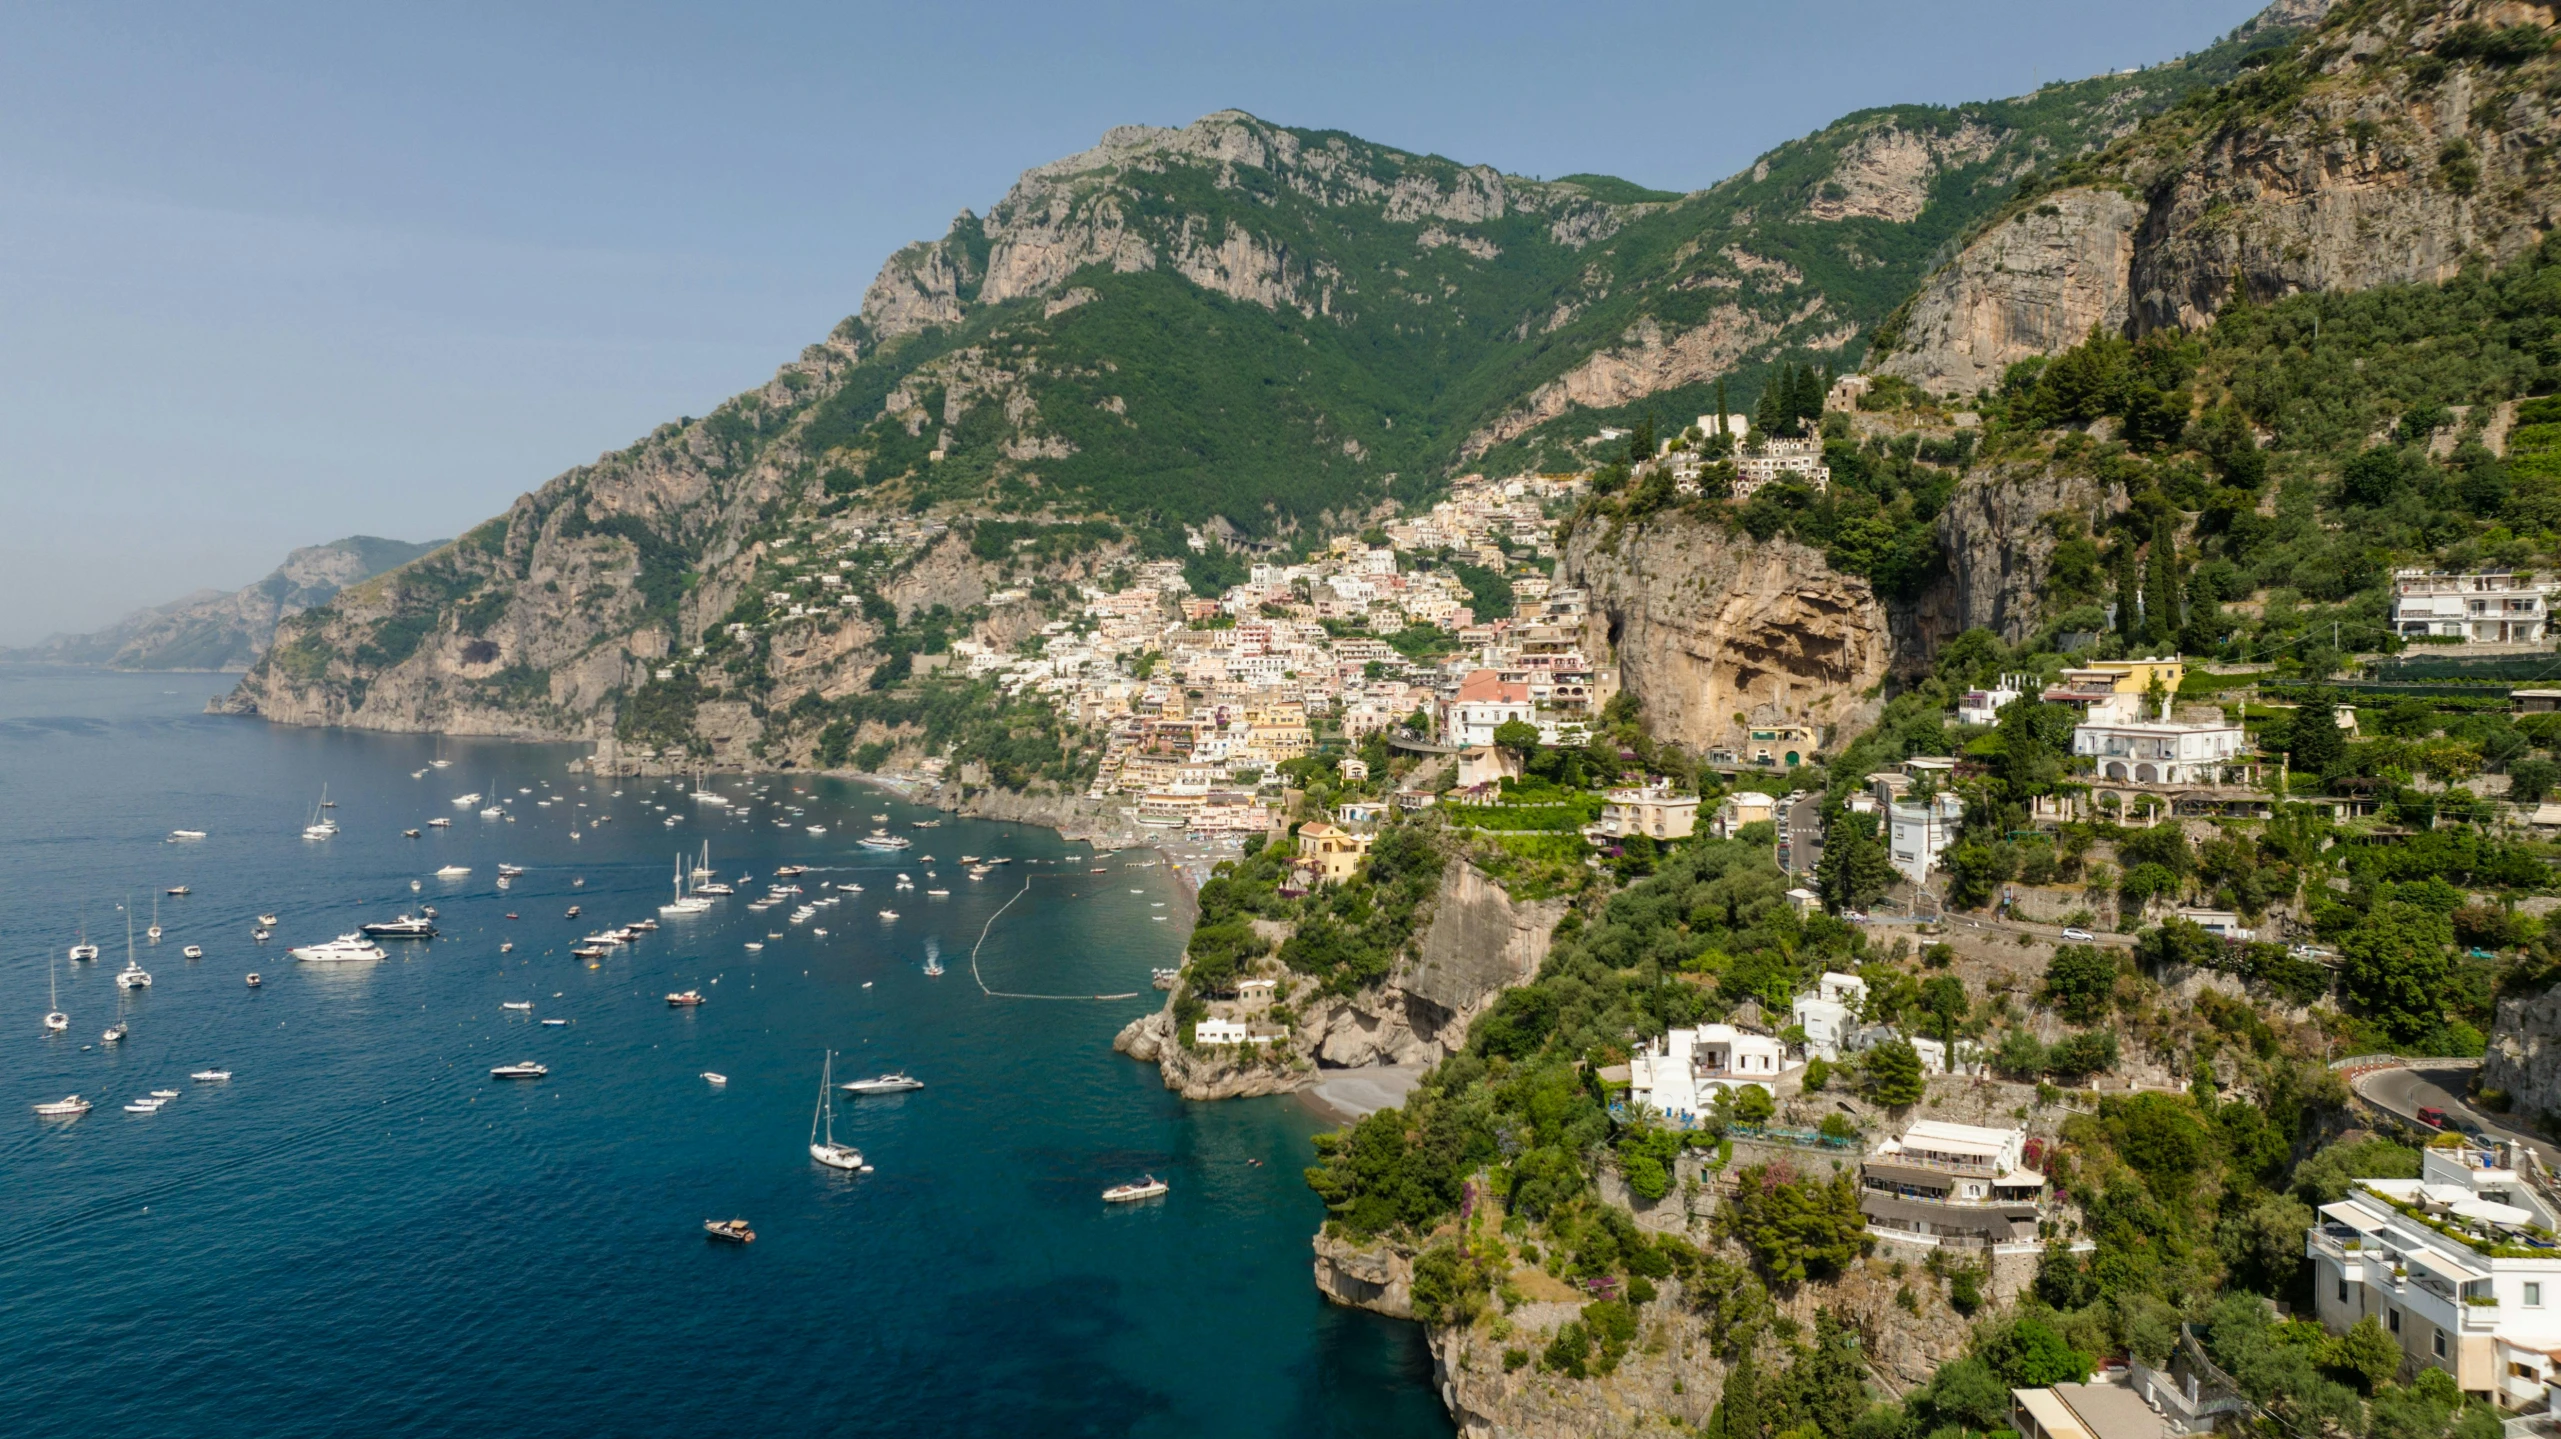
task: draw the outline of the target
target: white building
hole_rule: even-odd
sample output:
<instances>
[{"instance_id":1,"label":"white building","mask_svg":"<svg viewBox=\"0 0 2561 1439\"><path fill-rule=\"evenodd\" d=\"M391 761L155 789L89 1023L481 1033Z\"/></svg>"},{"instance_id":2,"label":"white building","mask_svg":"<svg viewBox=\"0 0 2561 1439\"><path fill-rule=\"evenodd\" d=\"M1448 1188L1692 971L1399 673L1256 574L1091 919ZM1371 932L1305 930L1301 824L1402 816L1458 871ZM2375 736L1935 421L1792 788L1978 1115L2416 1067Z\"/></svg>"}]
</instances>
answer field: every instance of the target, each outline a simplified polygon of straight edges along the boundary
<instances>
[{"instance_id":1,"label":"white building","mask_svg":"<svg viewBox=\"0 0 2561 1439\"><path fill-rule=\"evenodd\" d=\"M1772 439L1763 443L1759 454L1739 454L1735 460L1736 476L1732 486L1732 498L1739 503L1747 500L1762 487L1783 478L1799 481L1819 493L1828 490L1829 470L1823 462L1823 442L1818 438Z\"/></svg>"},{"instance_id":2,"label":"white building","mask_svg":"<svg viewBox=\"0 0 2561 1439\"><path fill-rule=\"evenodd\" d=\"M2467 643L2539 643L2546 639L2553 582L2531 572L2435 572L2414 568L2395 571L2390 622L2402 636L2458 637Z\"/></svg>"},{"instance_id":3,"label":"white building","mask_svg":"<svg viewBox=\"0 0 2561 1439\"><path fill-rule=\"evenodd\" d=\"M1466 748L1493 745L1496 729L1510 721L1534 722L1534 711L1527 683L1507 683L1493 670L1478 670L1465 677L1456 696L1444 709L1443 742Z\"/></svg>"},{"instance_id":4,"label":"white building","mask_svg":"<svg viewBox=\"0 0 2561 1439\"><path fill-rule=\"evenodd\" d=\"M1921 801L1897 798L1888 805L1890 858L1893 867L1915 885L1924 885L1955 838L1963 813L1962 801L1954 792L1942 790Z\"/></svg>"},{"instance_id":5,"label":"white building","mask_svg":"<svg viewBox=\"0 0 2561 1439\"><path fill-rule=\"evenodd\" d=\"M2249 746L2243 726L2225 721L2188 722L2138 718L2088 722L2074 727L2073 754L2093 758L2096 773L2109 780L2172 784L2213 784L2218 768L2235 760Z\"/></svg>"},{"instance_id":6,"label":"white building","mask_svg":"<svg viewBox=\"0 0 2561 1439\"><path fill-rule=\"evenodd\" d=\"M2518 1176L2500 1149L2427 1150L2419 1179L2363 1179L2343 1201L2323 1206L2306 1236L2318 1319L2335 1333L2372 1314L2402 1347L2408 1367L2445 1370L2466 1394L2515 1410L2543 1399L2561 1348L2561 1249L2545 1257L2494 1257L2499 1250L2520 1247L2529 1226L2550 1225L2551 1211Z\"/></svg>"},{"instance_id":7,"label":"white building","mask_svg":"<svg viewBox=\"0 0 2561 1439\"><path fill-rule=\"evenodd\" d=\"M1712 834L1719 838L1733 838L1745 824L1772 822L1776 817L1776 801L1773 796L1753 791L1737 791L1726 796L1720 804L1711 825Z\"/></svg>"},{"instance_id":8,"label":"white building","mask_svg":"<svg viewBox=\"0 0 2561 1439\"><path fill-rule=\"evenodd\" d=\"M1719 1094L1750 1085L1771 1093L1787 1067L1782 1043L1774 1037L1755 1034L1721 1023L1670 1031L1665 1037L1637 1050L1630 1062L1631 1100L1678 1122L1691 1122L1713 1107Z\"/></svg>"},{"instance_id":9,"label":"white building","mask_svg":"<svg viewBox=\"0 0 2561 1439\"><path fill-rule=\"evenodd\" d=\"M1867 997L1867 984L1856 975L1824 972L1815 991L1795 997L1792 1007L1794 1023L1805 1034L1804 1051L1807 1058L1836 1061Z\"/></svg>"},{"instance_id":10,"label":"white building","mask_svg":"<svg viewBox=\"0 0 2561 1439\"><path fill-rule=\"evenodd\" d=\"M1195 1027L1195 1041L1201 1045L1268 1045L1281 1036L1279 1031L1260 1028L1232 1020L1212 1017L1199 1020Z\"/></svg>"},{"instance_id":11,"label":"white building","mask_svg":"<svg viewBox=\"0 0 2561 1439\"><path fill-rule=\"evenodd\" d=\"M1661 787L1609 791L1596 828L1613 839L1642 835L1658 840L1688 838L1694 831L1699 798L1696 794L1678 794Z\"/></svg>"},{"instance_id":12,"label":"white building","mask_svg":"<svg viewBox=\"0 0 2561 1439\"><path fill-rule=\"evenodd\" d=\"M2029 691L2034 685L2032 677L2003 675L1991 687L1967 691L1960 699L1957 708L1957 718L1962 725L1991 725L1997 723L1999 710Z\"/></svg>"}]
</instances>

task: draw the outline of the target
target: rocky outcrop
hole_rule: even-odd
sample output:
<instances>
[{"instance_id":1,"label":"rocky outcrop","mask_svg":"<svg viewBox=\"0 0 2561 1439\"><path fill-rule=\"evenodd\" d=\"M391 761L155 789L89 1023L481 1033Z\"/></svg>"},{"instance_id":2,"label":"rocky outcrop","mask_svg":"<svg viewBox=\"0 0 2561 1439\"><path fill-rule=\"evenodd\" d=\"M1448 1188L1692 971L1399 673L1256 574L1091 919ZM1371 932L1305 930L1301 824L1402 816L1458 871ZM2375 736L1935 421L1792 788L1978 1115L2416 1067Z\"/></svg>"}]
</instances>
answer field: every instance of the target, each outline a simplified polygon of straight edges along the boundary
<instances>
[{"instance_id":1,"label":"rocky outcrop","mask_svg":"<svg viewBox=\"0 0 2561 1439\"><path fill-rule=\"evenodd\" d=\"M2096 522L2124 503L2092 478L2046 469L2022 472L1998 470L1980 474L1958 488L1936 524L1948 575L1942 590L1952 629L1988 628L2010 645L2024 641L2048 615L2045 589L2058 536L2048 517L2073 513L2097 528Z\"/></svg>"},{"instance_id":2,"label":"rocky outcrop","mask_svg":"<svg viewBox=\"0 0 2561 1439\"><path fill-rule=\"evenodd\" d=\"M1899 324L1886 327L1894 351L1878 367L1941 393L1971 393L1994 381L2006 364L2076 344L2092 329L2129 335L2201 328L2237 296L2262 301L2300 292L2352 291L2392 284L2445 282L2470 263L2505 261L2535 245L2561 220L2561 186L2542 159L2561 136L2561 114L2539 96L2561 76L2561 60L2549 55L2513 63L2437 52L2458 25L2551 27L2555 7L2504 0L2438 0L2431 4L2335 11L2318 0L2286 0L2257 17L2254 27L2311 27L2292 54L2235 83L2225 104L2156 115L2110 154L2099 183L2042 196L1986 229L1927 281Z\"/></svg>"},{"instance_id":3,"label":"rocky outcrop","mask_svg":"<svg viewBox=\"0 0 2561 1439\"><path fill-rule=\"evenodd\" d=\"M203 590L168 604L138 611L99 631L83 635L57 635L25 650L0 652L0 659L69 664L94 664L129 670L244 670L271 646L279 622L330 601L339 591L441 546L444 541L413 544L366 535L290 551L283 564L257 583L235 591Z\"/></svg>"},{"instance_id":4,"label":"rocky outcrop","mask_svg":"<svg viewBox=\"0 0 2561 1439\"><path fill-rule=\"evenodd\" d=\"M1576 408L1602 409L1620 406L1669 389L1711 381L1733 369L1748 354L1772 340L1780 328L1770 320L1731 304L1715 307L1703 323L1669 332L1651 316L1630 327L1612 347L1597 351L1560 378L1541 386L1501 418L1470 437L1461 448L1462 457L1471 458Z\"/></svg>"},{"instance_id":5,"label":"rocky outcrop","mask_svg":"<svg viewBox=\"0 0 2561 1439\"><path fill-rule=\"evenodd\" d=\"M1375 1312L1393 1318L1412 1320L1412 1255L1383 1239L1361 1244L1322 1229L1312 1241L1315 1255L1313 1269L1316 1288L1331 1302Z\"/></svg>"},{"instance_id":6,"label":"rocky outcrop","mask_svg":"<svg viewBox=\"0 0 2561 1439\"><path fill-rule=\"evenodd\" d=\"M1623 687L1641 701L1654 734L1699 751L1741 743L1749 723L1787 722L1846 732L1870 723L1879 706L1874 694L1896 659L1891 617L1866 580L1830 570L1821 552L1783 539L1761 542L1696 519L1665 513L1633 525L1581 525L1570 538L1561 563L1567 581L1589 591L1594 648L1615 658Z\"/></svg>"},{"instance_id":7,"label":"rocky outcrop","mask_svg":"<svg viewBox=\"0 0 2561 1439\"><path fill-rule=\"evenodd\" d=\"M1113 1048L1131 1058L1159 1064L1166 1086L1193 1100L1244 1097L1303 1089L1327 1071L1380 1067L1428 1068L1464 1047L1468 1024L1503 991L1534 979L1566 902L1516 903L1503 888L1462 859L1446 863L1428 921L1412 947L1377 987L1346 995L1328 994L1309 982L1285 998L1298 1014L1289 1039L1263 1053L1187 1049L1178 1042L1169 995L1165 1008L1130 1022L1115 1038Z\"/></svg>"},{"instance_id":8,"label":"rocky outcrop","mask_svg":"<svg viewBox=\"0 0 2561 1439\"><path fill-rule=\"evenodd\" d=\"M1928 282L1911 307L1894 352L1878 368L1940 393L1971 394L1996 384L2008 364L2068 348L2096 329L2113 334L2127 326L2135 233L2145 218L2142 206L2115 188L2062 191L1994 226Z\"/></svg>"},{"instance_id":9,"label":"rocky outcrop","mask_svg":"<svg viewBox=\"0 0 2561 1439\"><path fill-rule=\"evenodd\" d=\"M2508 1094L2517 1112L2526 1115L2561 1115L2561 987L2539 996L2501 999L2483 1065L2482 1086Z\"/></svg>"},{"instance_id":10,"label":"rocky outcrop","mask_svg":"<svg viewBox=\"0 0 2561 1439\"><path fill-rule=\"evenodd\" d=\"M1867 218L1903 223L1917 219L1929 202L1931 184L1944 169L1979 161L1991 152L2000 138L1996 131L1968 120L1944 134L1907 128L1890 118L1871 127L1845 147L1828 181L1806 205L1809 218L1827 221Z\"/></svg>"}]
</instances>

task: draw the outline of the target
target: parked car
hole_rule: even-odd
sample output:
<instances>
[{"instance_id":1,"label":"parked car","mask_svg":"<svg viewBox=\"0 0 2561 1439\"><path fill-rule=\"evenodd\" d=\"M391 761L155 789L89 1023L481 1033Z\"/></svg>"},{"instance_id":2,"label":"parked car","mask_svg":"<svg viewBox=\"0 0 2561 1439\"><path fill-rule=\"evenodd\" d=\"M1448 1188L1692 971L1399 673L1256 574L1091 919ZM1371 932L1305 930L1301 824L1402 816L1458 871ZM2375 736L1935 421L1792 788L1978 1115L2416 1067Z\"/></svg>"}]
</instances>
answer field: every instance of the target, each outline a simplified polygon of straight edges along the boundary
<instances>
[{"instance_id":1,"label":"parked car","mask_svg":"<svg viewBox=\"0 0 2561 1439\"><path fill-rule=\"evenodd\" d=\"M2421 1107L2416 1113L2416 1120L2432 1128L2445 1129L2449 1124L2449 1117L2440 1107Z\"/></svg>"},{"instance_id":2,"label":"parked car","mask_svg":"<svg viewBox=\"0 0 2561 1439\"><path fill-rule=\"evenodd\" d=\"M2095 936L2087 930L2077 927L2066 927L2061 931L2061 936L2064 940L2076 942L2094 942Z\"/></svg>"}]
</instances>

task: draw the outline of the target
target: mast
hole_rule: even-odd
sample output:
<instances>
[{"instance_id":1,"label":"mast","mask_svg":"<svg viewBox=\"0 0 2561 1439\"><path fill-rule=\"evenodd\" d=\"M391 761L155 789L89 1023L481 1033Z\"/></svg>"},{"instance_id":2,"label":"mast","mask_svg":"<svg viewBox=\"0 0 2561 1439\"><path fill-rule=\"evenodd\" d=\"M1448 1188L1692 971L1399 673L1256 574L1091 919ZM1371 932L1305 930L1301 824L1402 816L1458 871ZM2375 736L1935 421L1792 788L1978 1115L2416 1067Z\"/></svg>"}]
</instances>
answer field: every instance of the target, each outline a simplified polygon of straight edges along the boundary
<instances>
[{"instance_id":1,"label":"mast","mask_svg":"<svg viewBox=\"0 0 2561 1439\"><path fill-rule=\"evenodd\" d=\"M819 1089L819 1104L814 1107L811 1143L817 1145L822 1117L826 1120L827 1141L832 1147L832 1114L829 1108L829 1090L832 1073L832 1050L828 1050L822 1064L822 1080Z\"/></svg>"}]
</instances>

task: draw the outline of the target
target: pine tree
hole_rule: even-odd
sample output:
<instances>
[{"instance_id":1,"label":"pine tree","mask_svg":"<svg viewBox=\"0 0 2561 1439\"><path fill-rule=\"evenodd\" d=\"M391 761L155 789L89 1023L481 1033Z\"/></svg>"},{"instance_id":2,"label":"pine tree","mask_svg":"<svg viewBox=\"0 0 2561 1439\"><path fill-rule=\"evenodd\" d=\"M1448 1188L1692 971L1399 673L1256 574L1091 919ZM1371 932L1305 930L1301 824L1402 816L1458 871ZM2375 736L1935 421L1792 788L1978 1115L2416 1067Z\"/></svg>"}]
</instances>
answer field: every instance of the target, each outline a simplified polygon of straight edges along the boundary
<instances>
[{"instance_id":1,"label":"pine tree","mask_svg":"<svg viewBox=\"0 0 2561 1439\"><path fill-rule=\"evenodd\" d=\"M1874 816L1854 812L1843 806L1835 806L1826 819L1824 847L1816 868L1816 886L1827 906L1835 912L1858 908L1886 892L1897 878Z\"/></svg>"},{"instance_id":2,"label":"pine tree","mask_svg":"<svg viewBox=\"0 0 2561 1439\"><path fill-rule=\"evenodd\" d=\"M1760 1384L1752 1348L1747 1341L1742 1353L1727 1377L1717 1405L1706 1427L1707 1439L1763 1439L1765 1427L1760 1404Z\"/></svg>"}]
</instances>

